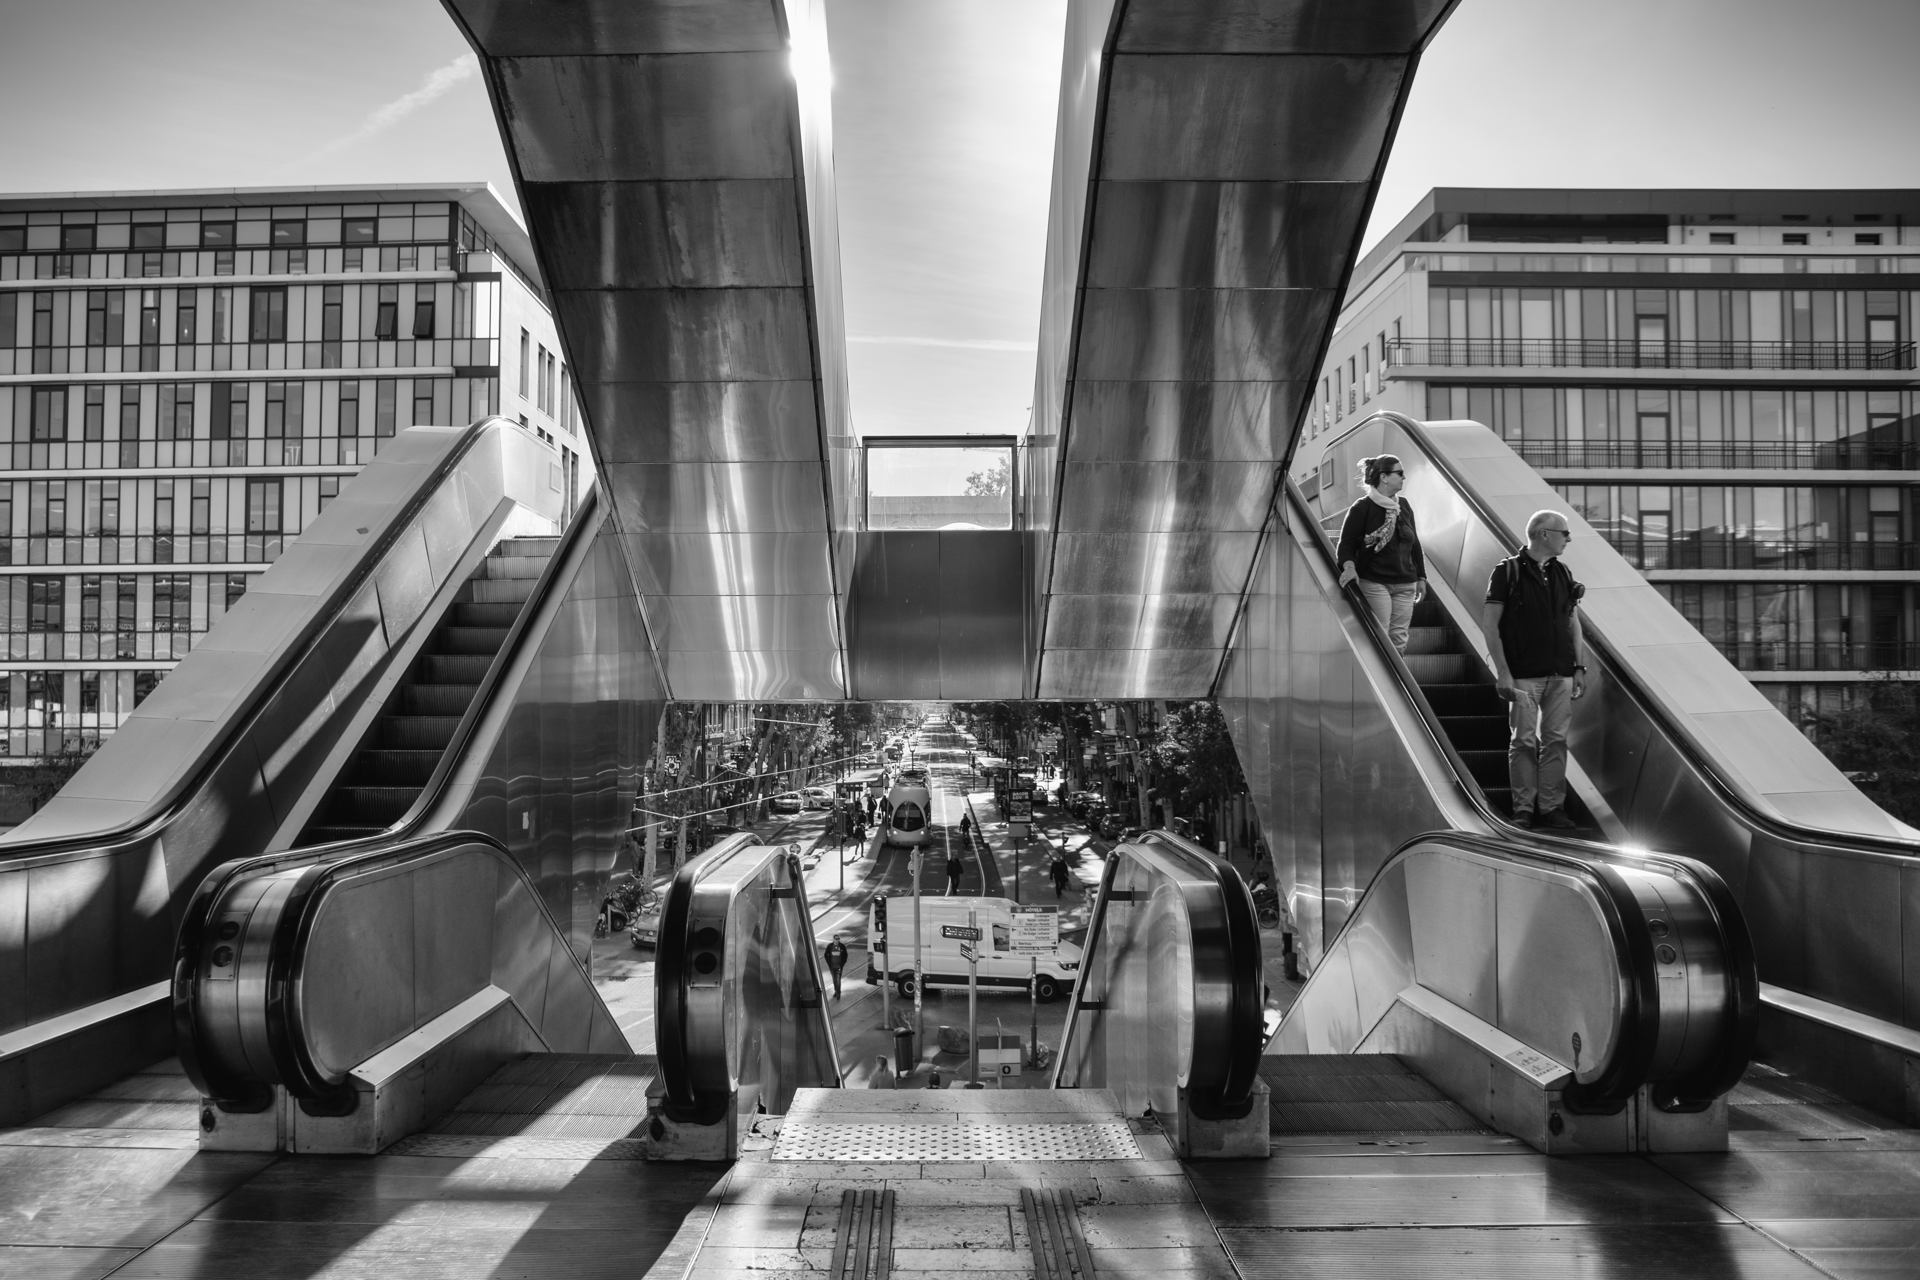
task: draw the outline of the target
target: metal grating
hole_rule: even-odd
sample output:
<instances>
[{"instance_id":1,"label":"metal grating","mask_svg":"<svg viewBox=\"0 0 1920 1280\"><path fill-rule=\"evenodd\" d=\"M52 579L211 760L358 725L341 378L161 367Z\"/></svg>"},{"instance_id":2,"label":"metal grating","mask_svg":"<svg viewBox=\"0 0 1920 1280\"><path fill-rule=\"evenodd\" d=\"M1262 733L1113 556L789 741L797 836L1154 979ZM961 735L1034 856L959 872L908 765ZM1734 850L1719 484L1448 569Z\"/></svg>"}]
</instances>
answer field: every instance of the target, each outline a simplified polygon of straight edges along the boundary
<instances>
[{"instance_id":1,"label":"metal grating","mask_svg":"<svg viewBox=\"0 0 1920 1280\"><path fill-rule=\"evenodd\" d=\"M777 1161L828 1161L852 1163L913 1162L1129 1160L1144 1158L1125 1121L1095 1123L908 1125L865 1123L834 1124L789 1117L776 1143L772 1158Z\"/></svg>"}]
</instances>

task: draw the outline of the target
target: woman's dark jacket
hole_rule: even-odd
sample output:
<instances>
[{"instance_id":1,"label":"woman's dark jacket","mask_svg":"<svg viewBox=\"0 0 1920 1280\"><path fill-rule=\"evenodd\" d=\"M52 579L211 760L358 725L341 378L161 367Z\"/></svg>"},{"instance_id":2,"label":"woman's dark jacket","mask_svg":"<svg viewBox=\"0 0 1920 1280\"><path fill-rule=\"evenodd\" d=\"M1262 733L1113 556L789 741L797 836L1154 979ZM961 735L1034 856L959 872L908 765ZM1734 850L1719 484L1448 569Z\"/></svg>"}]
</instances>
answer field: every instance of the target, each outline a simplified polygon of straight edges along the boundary
<instances>
[{"instance_id":1,"label":"woman's dark jacket","mask_svg":"<svg viewBox=\"0 0 1920 1280\"><path fill-rule=\"evenodd\" d=\"M1411 583L1425 578L1424 559L1410 505L1402 499L1393 538L1377 552L1370 550L1363 539L1383 524L1388 512L1369 496L1363 496L1350 506L1346 515L1336 553L1337 562L1341 567L1351 560L1360 579L1389 584Z\"/></svg>"}]
</instances>

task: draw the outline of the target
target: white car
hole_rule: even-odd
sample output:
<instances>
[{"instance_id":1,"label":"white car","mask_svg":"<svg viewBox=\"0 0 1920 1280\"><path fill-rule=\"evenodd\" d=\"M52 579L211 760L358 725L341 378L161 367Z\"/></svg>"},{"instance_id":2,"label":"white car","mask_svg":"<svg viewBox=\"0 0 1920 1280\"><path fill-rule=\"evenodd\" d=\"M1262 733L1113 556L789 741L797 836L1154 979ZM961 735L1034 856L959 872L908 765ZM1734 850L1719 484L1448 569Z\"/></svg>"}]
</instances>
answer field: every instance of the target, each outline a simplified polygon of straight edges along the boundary
<instances>
[{"instance_id":1,"label":"white car","mask_svg":"<svg viewBox=\"0 0 1920 1280\"><path fill-rule=\"evenodd\" d=\"M802 793L804 807L808 809L831 809L833 805L833 789L828 786L809 786Z\"/></svg>"}]
</instances>

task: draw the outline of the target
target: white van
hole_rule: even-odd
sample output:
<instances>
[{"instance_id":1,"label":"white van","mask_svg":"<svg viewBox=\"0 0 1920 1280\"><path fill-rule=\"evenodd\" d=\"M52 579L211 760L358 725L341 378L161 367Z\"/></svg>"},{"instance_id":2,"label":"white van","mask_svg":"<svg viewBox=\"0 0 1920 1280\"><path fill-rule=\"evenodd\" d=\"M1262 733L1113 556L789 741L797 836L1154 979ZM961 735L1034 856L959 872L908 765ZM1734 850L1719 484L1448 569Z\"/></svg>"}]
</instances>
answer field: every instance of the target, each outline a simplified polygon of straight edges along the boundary
<instances>
[{"instance_id":1,"label":"white van","mask_svg":"<svg viewBox=\"0 0 1920 1280\"><path fill-rule=\"evenodd\" d=\"M929 989L967 987L970 963L961 955L962 938L947 936L944 926L967 926L972 911L980 930L978 984L983 989L1026 991L1037 960L1037 996L1048 1001L1070 993L1079 975L1081 948L1072 942L1060 941L1051 953L1034 956L1013 953L1010 943L1013 902L1003 898L922 896L920 912L926 935L921 957ZM876 895L869 904L867 982L876 984L884 974L905 998L913 996L914 910L912 894Z\"/></svg>"}]
</instances>

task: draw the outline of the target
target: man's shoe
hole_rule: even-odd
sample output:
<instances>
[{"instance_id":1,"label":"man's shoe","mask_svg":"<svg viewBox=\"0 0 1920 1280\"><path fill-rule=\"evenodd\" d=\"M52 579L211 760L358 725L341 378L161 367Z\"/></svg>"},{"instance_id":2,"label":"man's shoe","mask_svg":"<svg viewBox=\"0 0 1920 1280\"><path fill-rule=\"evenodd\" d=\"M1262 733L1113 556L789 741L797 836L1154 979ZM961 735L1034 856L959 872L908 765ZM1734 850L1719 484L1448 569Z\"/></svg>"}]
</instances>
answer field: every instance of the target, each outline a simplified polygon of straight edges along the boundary
<instances>
[{"instance_id":1,"label":"man's shoe","mask_svg":"<svg viewBox=\"0 0 1920 1280\"><path fill-rule=\"evenodd\" d=\"M1535 826L1557 830L1573 830L1578 828L1578 824L1566 815L1563 809L1557 808L1540 814L1536 820Z\"/></svg>"},{"instance_id":2,"label":"man's shoe","mask_svg":"<svg viewBox=\"0 0 1920 1280\"><path fill-rule=\"evenodd\" d=\"M1510 819L1511 824L1522 829L1531 829L1534 825L1534 816L1531 810L1520 810L1513 813Z\"/></svg>"}]
</instances>

